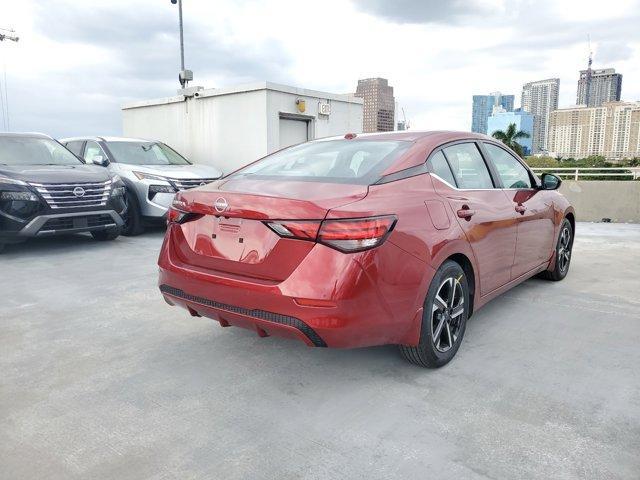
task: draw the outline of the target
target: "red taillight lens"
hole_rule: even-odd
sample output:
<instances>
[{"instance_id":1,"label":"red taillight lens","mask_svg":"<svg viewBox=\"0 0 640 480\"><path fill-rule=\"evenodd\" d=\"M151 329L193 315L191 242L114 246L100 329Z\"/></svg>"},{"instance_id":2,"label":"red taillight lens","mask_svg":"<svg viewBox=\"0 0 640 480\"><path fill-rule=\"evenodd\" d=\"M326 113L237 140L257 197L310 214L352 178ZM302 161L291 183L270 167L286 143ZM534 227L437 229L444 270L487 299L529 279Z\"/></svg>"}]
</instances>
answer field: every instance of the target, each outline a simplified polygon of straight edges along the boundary
<instances>
[{"instance_id":1,"label":"red taillight lens","mask_svg":"<svg viewBox=\"0 0 640 480\"><path fill-rule=\"evenodd\" d=\"M281 237L314 241L321 243L344 252L357 252L376 247L382 244L395 225L396 217L392 215L385 216L338 220L310 221L278 221L264 222L267 226Z\"/></svg>"},{"instance_id":2,"label":"red taillight lens","mask_svg":"<svg viewBox=\"0 0 640 480\"><path fill-rule=\"evenodd\" d=\"M180 222L185 215L187 215L186 213L170 207L167 213L167 224L174 223L180 223Z\"/></svg>"},{"instance_id":3,"label":"red taillight lens","mask_svg":"<svg viewBox=\"0 0 640 480\"><path fill-rule=\"evenodd\" d=\"M320 227L320 221L295 221L283 221L265 222L267 226L281 237L315 241Z\"/></svg>"},{"instance_id":4,"label":"red taillight lens","mask_svg":"<svg viewBox=\"0 0 640 480\"><path fill-rule=\"evenodd\" d=\"M392 215L384 216L355 219L335 220L325 220L322 224L317 238L318 242L322 243L345 252L354 252L361 251L376 247L384 242L384 241L393 228L396 222L396 217Z\"/></svg>"}]
</instances>

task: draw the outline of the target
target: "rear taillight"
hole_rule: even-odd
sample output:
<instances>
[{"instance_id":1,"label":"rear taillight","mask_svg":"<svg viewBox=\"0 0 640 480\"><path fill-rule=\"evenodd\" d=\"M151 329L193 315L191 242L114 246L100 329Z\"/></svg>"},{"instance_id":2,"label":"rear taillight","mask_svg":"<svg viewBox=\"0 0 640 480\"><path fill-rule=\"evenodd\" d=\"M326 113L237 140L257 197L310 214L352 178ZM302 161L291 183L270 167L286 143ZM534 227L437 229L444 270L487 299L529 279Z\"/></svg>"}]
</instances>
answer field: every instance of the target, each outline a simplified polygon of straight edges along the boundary
<instances>
[{"instance_id":1,"label":"rear taillight","mask_svg":"<svg viewBox=\"0 0 640 480\"><path fill-rule=\"evenodd\" d=\"M273 222L265 222L267 226L281 237L315 241L320 227L320 221L275 221Z\"/></svg>"},{"instance_id":2,"label":"rear taillight","mask_svg":"<svg viewBox=\"0 0 640 480\"><path fill-rule=\"evenodd\" d=\"M387 236L392 231L397 219L392 215L385 216L349 219L314 221L280 221L264 222L267 226L281 237L315 241L344 252L356 252L370 249L378 246L383 243Z\"/></svg>"},{"instance_id":3,"label":"rear taillight","mask_svg":"<svg viewBox=\"0 0 640 480\"><path fill-rule=\"evenodd\" d=\"M174 223L180 223L180 221L187 213L176 209L172 207L170 207L167 213L167 224Z\"/></svg>"},{"instance_id":4,"label":"rear taillight","mask_svg":"<svg viewBox=\"0 0 640 480\"><path fill-rule=\"evenodd\" d=\"M193 220L195 220L203 216L202 214L194 213L189 210L189 204L182 199L177 196L175 197L172 204L167 213L167 224L175 223L180 224Z\"/></svg>"},{"instance_id":5,"label":"rear taillight","mask_svg":"<svg viewBox=\"0 0 640 480\"><path fill-rule=\"evenodd\" d=\"M396 222L396 216L388 215L390 216L371 217L367 218L323 221L317 239L319 242L337 249L344 252L354 252L361 251L376 247L383 243L387 236L393 228Z\"/></svg>"}]
</instances>

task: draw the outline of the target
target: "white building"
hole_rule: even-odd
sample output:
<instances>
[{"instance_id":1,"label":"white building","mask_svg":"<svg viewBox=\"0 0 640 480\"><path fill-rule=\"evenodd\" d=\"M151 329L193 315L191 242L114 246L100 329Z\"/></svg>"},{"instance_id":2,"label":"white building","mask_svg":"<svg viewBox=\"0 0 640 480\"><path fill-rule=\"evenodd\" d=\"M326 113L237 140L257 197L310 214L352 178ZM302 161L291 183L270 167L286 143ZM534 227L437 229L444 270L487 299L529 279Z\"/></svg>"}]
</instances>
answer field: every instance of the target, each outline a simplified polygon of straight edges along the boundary
<instances>
[{"instance_id":1,"label":"white building","mask_svg":"<svg viewBox=\"0 0 640 480\"><path fill-rule=\"evenodd\" d=\"M560 80L557 78L531 82L524 85L522 90L521 107L523 111L533 114L534 118L533 137L532 141L533 153L540 153L548 150L547 144L549 128L549 119L550 113L558 108L559 86Z\"/></svg>"},{"instance_id":2,"label":"white building","mask_svg":"<svg viewBox=\"0 0 640 480\"><path fill-rule=\"evenodd\" d=\"M608 102L599 107L587 107L583 105L557 110L551 113L550 122L549 149L555 155L566 158L583 158L594 155L603 156L611 160L640 157L640 102Z\"/></svg>"},{"instance_id":3,"label":"white building","mask_svg":"<svg viewBox=\"0 0 640 480\"><path fill-rule=\"evenodd\" d=\"M363 117L363 100L351 94L335 94L264 82L230 88L208 89L193 87L174 97L130 103L122 106L124 136L160 140L171 146L194 162L214 165L227 173L281 148L308 140L351 132L362 133Z\"/></svg>"}]
</instances>

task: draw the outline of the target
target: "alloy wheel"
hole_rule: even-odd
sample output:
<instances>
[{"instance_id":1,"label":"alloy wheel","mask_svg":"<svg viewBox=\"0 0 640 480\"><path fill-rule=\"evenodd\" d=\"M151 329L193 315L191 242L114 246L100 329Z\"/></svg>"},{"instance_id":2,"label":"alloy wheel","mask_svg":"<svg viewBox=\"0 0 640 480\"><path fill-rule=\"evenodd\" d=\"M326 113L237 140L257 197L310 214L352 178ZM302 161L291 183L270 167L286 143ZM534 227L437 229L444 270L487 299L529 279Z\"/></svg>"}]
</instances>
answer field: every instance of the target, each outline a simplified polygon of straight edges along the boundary
<instances>
[{"instance_id":1,"label":"alloy wheel","mask_svg":"<svg viewBox=\"0 0 640 480\"><path fill-rule=\"evenodd\" d=\"M442 282L434 299L431 316L431 337L435 348L440 352L446 352L454 346L458 338L460 332L462 316L465 310L463 287L458 278L450 277Z\"/></svg>"},{"instance_id":2,"label":"alloy wheel","mask_svg":"<svg viewBox=\"0 0 640 480\"><path fill-rule=\"evenodd\" d=\"M571 232L569 228L565 226L562 231L559 241L557 257L558 267L563 274L568 268L571 256Z\"/></svg>"}]
</instances>

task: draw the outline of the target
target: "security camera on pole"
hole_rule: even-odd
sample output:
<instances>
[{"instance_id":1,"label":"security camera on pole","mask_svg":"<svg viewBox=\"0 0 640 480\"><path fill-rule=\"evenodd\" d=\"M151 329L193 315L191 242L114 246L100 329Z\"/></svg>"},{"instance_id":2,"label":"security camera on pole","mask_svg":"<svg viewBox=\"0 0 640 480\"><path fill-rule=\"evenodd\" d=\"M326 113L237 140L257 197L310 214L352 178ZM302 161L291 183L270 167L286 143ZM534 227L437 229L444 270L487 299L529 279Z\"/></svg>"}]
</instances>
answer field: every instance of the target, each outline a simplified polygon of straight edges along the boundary
<instances>
[{"instance_id":1,"label":"security camera on pole","mask_svg":"<svg viewBox=\"0 0 640 480\"><path fill-rule=\"evenodd\" d=\"M193 71L185 69L184 54L183 26L182 13L182 0L171 0L172 5L178 3L179 17L180 41L181 67L181 70L179 74L179 82L182 88L185 89L189 81L193 80Z\"/></svg>"}]
</instances>

